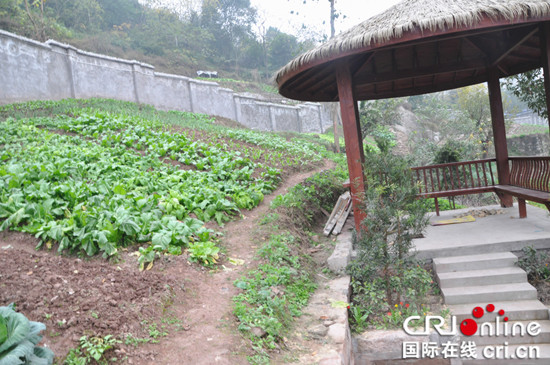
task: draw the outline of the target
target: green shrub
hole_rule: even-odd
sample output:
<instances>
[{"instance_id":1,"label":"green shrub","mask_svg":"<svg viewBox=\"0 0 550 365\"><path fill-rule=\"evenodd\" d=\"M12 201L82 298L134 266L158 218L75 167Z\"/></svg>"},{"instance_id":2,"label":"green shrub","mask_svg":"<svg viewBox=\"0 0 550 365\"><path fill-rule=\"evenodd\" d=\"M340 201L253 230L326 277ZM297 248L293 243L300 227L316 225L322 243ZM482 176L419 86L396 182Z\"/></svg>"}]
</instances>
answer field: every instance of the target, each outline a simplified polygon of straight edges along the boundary
<instances>
[{"instance_id":1,"label":"green shrub","mask_svg":"<svg viewBox=\"0 0 550 365\"><path fill-rule=\"evenodd\" d=\"M547 253L537 251L534 247L530 246L522 248L523 255L518 261L517 265L524 270L527 274L529 282L536 284L539 282L544 281L550 278L550 270L547 265L548 257Z\"/></svg>"},{"instance_id":2,"label":"green shrub","mask_svg":"<svg viewBox=\"0 0 550 365\"><path fill-rule=\"evenodd\" d=\"M358 249L358 257L348 267L348 272L352 278L353 300L352 307L360 307L361 317L365 315L375 317L377 323L385 327L394 325L401 319L404 312L398 310L395 314L393 309L399 307L400 303L407 301L406 310L420 312L431 283L431 276L417 264L410 252L412 245L412 238L422 232L427 224L426 201L416 199L416 186L412 183L408 161L392 154L383 148L379 154L372 153L366 158L365 171L368 187L364 195L362 208L367 214L362 226L367 227L355 238ZM385 312L389 313L389 317L379 315Z\"/></svg>"}]
</instances>

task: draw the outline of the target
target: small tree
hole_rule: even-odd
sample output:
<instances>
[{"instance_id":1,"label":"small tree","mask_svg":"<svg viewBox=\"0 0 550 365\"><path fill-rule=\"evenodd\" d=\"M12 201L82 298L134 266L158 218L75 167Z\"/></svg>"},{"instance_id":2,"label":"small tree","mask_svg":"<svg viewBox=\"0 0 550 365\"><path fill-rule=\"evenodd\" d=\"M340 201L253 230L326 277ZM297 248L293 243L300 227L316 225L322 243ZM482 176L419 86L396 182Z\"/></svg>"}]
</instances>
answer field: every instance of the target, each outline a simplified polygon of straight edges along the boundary
<instances>
[{"instance_id":1,"label":"small tree","mask_svg":"<svg viewBox=\"0 0 550 365\"><path fill-rule=\"evenodd\" d=\"M371 295L376 292L384 293L386 305L392 306L401 301L403 297L419 305L420 297L424 295L427 289L425 275L423 280L411 280L412 274L418 267L410 253L413 238L422 232L428 221L426 215L427 210L425 201L416 199L417 187L412 183L408 161L401 157L394 155L383 146L379 146L381 151L378 155L371 153L366 157L365 173L368 184L363 201L363 207L367 217L363 222L365 229L356 242L359 252L358 257L348 268L354 283L354 293L360 296L356 298L364 306L371 306L373 298L380 298L380 295ZM371 308L376 311L384 308ZM370 289L364 290L366 284ZM381 307L379 301L375 306Z\"/></svg>"}]
</instances>

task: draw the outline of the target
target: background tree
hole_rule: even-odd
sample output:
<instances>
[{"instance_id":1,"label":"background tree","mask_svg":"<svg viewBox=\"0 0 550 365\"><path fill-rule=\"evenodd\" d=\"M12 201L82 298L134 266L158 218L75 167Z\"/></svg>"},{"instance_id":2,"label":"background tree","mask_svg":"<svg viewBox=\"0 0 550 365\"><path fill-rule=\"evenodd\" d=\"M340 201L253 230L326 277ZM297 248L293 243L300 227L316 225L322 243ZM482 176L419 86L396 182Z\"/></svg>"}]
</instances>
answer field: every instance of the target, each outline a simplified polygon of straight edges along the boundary
<instances>
[{"instance_id":1,"label":"background tree","mask_svg":"<svg viewBox=\"0 0 550 365\"><path fill-rule=\"evenodd\" d=\"M42 41L51 38L71 44L82 49L122 58L137 59L153 64L160 71L196 77L195 70L208 69L218 70L226 78L253 79L264 82L270 80L274 72L299 53L313 46L313 42L303 37L298 38L274 28L270 29L258 24L258 16L248 0L66 0L0 0L0 28ZM258 31L262 26L264 31Z\"/></svg>"},{"instance_id":2,"label":"background tree","mask_svg":"<svg viewBox=\"0 0 550 365\"><path fill-rule=\"evenodd\" d=\"M98 31L102 26L104 11L97 0L49 0L48 5L51 9L56 20L61 23L67 28L78 29L82 31Z\"/></svg>"},{"instance_id":3,"label":"background tree","mask_svg":"<svg viewBox=\"0 0 550 365\"><path fill-rule=\"evenodd\" d=\"M530 109L542 117L548 118L548 114L545 95L545 90L543 81L544 79L542 69L537 69L525 73L516 75L505 79L504 84L508 90L509 90L522 101L525 102Z\"/></svg>"},{"instance_id":4,"label":"background tree","mask_svg":"<svg viewBox=\"0 0 550 365\"><path fill-rule=\"evenodd\" d=\"M359 107L359 111L361 130L363 136L371 135L375 130L377 126L391 126L400 123L400 115L397 107L403 102L402 99L395 99L386 99L365 101L361 101Z\"/></svg>"}]
</instances>

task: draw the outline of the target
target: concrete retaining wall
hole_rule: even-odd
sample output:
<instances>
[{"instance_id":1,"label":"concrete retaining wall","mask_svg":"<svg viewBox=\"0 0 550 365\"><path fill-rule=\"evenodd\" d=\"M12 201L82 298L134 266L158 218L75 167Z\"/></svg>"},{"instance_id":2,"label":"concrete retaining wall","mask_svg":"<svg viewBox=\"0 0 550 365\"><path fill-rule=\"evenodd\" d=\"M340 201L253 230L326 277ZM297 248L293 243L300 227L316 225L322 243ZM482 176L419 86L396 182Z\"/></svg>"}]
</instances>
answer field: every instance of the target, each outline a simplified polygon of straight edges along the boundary
<instances>
[{"instance_id":1,"label":"concrete retaining wall","mask_svg":"<svg viewBox=\"0 0 550 365\"><path fill-rule=\"evenodd\" d=\"M515 156L547 156L550 152L550 137L548 133L543 134L536 134L520 136L516 137L508 138L508 147L510 151L510 155Z\"/></svg>"},{"instance_id":2,"label":"concrete retaining wall","mask_svg":"<svg viewBox=\"0 0 550 365\"><path fill-rule=\"evenodd\" d=\"M153 66L136 61L126 60L83 51L71 46L52 40L41 43L0 30L0 105L33 100L58 100L66 98L109 98L152 105L158 109L196 112L224 117L235 120L249 128L268 131L322 132L332 125L328 104L308 103L291 106L269 102L246 95L242 95L221 87L218 83L199 80L186 77L155 72Z\"/></svg>"}]
</instances>

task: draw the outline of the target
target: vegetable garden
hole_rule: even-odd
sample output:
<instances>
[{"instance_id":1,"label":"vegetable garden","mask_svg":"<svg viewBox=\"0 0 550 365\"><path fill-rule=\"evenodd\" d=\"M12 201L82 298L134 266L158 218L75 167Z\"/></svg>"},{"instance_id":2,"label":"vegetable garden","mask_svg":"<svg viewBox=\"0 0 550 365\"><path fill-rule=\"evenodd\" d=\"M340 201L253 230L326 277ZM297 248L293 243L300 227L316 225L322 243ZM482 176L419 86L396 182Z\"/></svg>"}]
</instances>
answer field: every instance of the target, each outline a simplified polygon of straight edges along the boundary
<instances>
[{"instance_id":1,"label":"vegetable garden","mask_svg":"<svg viewBox=\"0 0 550 365\"><path fill-rule=\"evenodd\" d=\"M0 265L0 304L14 303L16 311L45 324L45 346L52 346L58 364L110 363L130 358L136 364L149 363L158 352L160 337L185 333L185 343L194 344L203 330L195 332L192 326L208 329L209 318L196 323L186 313L194 308L207 308L206 312L215 317L221 308L231 315L231 295L224 303L206 282L236 280L229 290L235 298L234 318L238 318L240 331L270 323L268 349L282 338L290 323L281 316L265 321L273 307L262 300L253 301L255 286L246 287L247 294L236 297L243 289L246 274L242 262L255 261L250 242L243 243L235 250L225 235L254 213L250 212L292 174L299 173L305 175L326 163L324 142L311 136L288 133L284 135L225 127L211 117L188 113L158 111L150 107L108 100L92 99L33 102L0 107ZM261 252L259 260L277 261L288 275L276 282L258 285L266 293L265 285L288 285L292 316L298 315L313 287L301 265L300 240L284 233L281 250ZM274 223L275 233L304 210L313 215L313 206L297 206L301 200L289 197L299 192L321 196L327 190L314 187L321 182L341 189L344 160L340 158L337 176L331 173L278 200L273 209L295 209L280 213L285 223ZM278 254L289 255L292 248L291 269L286 270ZM328 209L334 192L329 192L327 196L314 201ZM260 264L254 275L259 279L268 267ZM275 303L284 313L288 304L282 300ZM200 348L195 345L183 353L200 352Z\"/></svg>"},{"instance_id":2,"label":"vegetable garden","mask_svg":"<svg viewBox=\"0 0 550 365\"><path fill-rule=\"evenodd\" d=\"M1 165L0 170L0 218L4 219L0 230L13 229L34 234L49 248L59 242L59 251L84 252L88 255L99 253L106 257L114 255L119 247L137 243L144 245L139 249L141 267L152 262L158 253L180 254L184 248L188 250L190 259L209 265L215 262L219 249L215 246L216 232L206 227L205 222L216 222L220 227L243 209L251 209L276 187L284 167L312 163L321 159L311 146L289 142L278 136L243 130L232 130L211 126L212 120L199 115L209 142L193 139L194 129L180 134L169 132L160 120L146 120L122 114L113 114L87 109L72 109L66 115L18 119L9 118L0 124ZM188 118L195 126L197 116L180 112L183 125Z\"/></svg>"}]
</instances>

